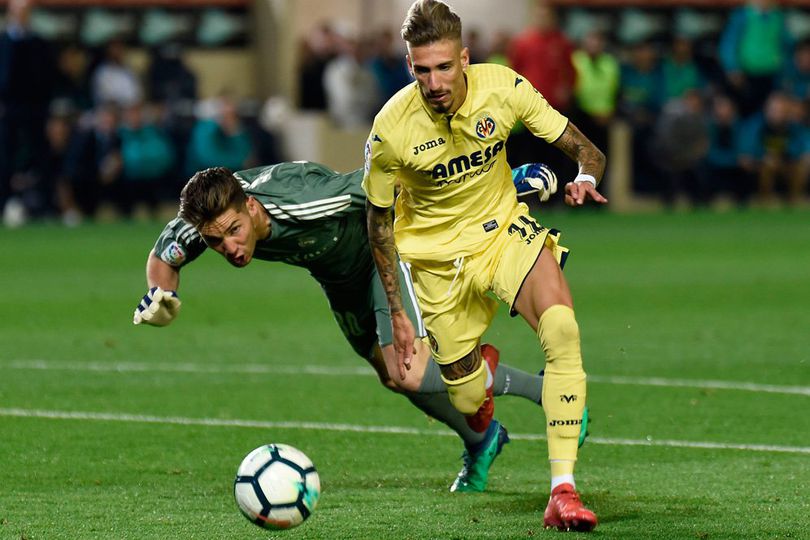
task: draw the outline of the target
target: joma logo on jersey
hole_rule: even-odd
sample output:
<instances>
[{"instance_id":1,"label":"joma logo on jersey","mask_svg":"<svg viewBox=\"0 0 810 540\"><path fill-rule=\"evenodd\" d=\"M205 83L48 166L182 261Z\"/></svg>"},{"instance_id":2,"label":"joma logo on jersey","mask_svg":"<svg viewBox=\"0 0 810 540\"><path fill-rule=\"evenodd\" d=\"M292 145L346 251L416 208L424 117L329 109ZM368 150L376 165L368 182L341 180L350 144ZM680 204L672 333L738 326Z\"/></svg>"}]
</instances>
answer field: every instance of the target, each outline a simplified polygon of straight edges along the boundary
<instances>
[{"instance_id":1,"label":"joma logo on jersey","mask_svg":"<svg viewBox=\"0 0 810 540\"><path fill-rule=\"evenodd\" d=\"M475 127L475 131L477 136L482 139L486 138L490 136L494 133L496 126L495 121L489 116L485 116L478 120Z\"/></svg>"},{"instance_id":2,"label":"joma logo on jersey","mask_svg":"<svg viewBox=\"0 0 810 540\"><path fill-rule=\"evenodd\" d=\"M446 141L442 138L431 140L413 147L414 152L412 153L417 156L419 153L439 146L445 144Z\"/></svg>"},{"instance_id":3,"label":"joma logo on jersey","mask_svg":"<svg viewBox=\"0 0 810 540\"><path fill-rule=\"evenodd\" d=\"M442 163L435 165L432 171L432 175L434 179L441 179L450 177L460 173L464 173L473 167L480 167L491 161L504 147L503 141L499 141L493 145L487 146L483 151L479 150L467 155L458 156L451 159L446 164Z\"/></svg>"}]
</instances>

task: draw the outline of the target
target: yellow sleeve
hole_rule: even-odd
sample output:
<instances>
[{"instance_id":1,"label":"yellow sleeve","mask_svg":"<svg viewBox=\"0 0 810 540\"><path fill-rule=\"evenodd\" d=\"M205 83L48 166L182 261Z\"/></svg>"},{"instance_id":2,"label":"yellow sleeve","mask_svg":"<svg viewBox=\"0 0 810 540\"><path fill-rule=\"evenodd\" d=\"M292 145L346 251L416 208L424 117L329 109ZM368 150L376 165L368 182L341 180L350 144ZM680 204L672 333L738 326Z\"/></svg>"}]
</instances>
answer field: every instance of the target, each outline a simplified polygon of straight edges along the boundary
<instances>
[{"instance_id":1,"label":"yellow sleeve","mask_svg":"<svg viewBox=\"0 0 810 540\"><path fill-rule=\"evenodd\" d=\"M367 200L377 207L386 208L393 206L395 198L395 186L397 179L397 169L393 152L387 140L377 131L375 123L366 143L364 154L365 165L362 186L366 194Z\"/></svg>"},{"instance_id":2,"label":"yellow sleeve","mask_svg":"<svg viewBox=\"0 0 810 540\"><path fill-rule=\"evenodd\" d=\"M519 76L522 81L515 85L512 95L512 106L518 120L522 121L533 134L549 143L556 141L563 133L568 123L568 119L549 104L539 91L534 88L528 80L523 77Z\"/></svg>"}]
</instances>

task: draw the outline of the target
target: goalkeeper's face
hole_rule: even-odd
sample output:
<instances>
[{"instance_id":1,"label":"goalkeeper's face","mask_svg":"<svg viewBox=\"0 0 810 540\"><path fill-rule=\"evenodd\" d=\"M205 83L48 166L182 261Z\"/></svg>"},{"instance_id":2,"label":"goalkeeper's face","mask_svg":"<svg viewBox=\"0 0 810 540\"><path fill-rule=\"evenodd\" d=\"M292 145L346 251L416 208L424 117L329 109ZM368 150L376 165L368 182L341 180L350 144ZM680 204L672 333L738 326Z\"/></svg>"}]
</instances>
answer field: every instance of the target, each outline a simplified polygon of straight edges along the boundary
<instances>
[{"instance_id":1,"label":"goalkeeper's face","mask_svg":"<svg viewBox=\"0 0 810 540\"><path fill-rule=\"evenodd\" d=\"M251 197L243 209L230 208L218 216L212 221L201 226L199 231L207 245L225 257L230 264L237 267L245 267L252 259L257 241L269 236L269 218L259 203Z\"/></svg>"}]
</instances>

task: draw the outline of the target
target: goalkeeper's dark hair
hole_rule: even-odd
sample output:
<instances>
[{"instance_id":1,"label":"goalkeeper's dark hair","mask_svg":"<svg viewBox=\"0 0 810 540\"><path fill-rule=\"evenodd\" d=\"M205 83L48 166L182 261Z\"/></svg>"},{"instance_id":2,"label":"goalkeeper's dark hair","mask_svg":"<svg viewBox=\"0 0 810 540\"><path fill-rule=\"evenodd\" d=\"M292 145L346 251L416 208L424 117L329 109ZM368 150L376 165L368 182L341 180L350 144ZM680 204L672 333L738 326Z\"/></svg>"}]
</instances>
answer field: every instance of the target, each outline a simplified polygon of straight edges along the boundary
<instances>
[{"instance_id":1,"label":"goalkeeper's dark hair","mask_svg":"<svg viewBox=\"0 0 810 540\"><path fill-rule=\"evenodd\" d=\"M401 36L410 46L420 46L447 39L462 41L462 24L458 15L446 4L438 0L416 0L409 9L401 29Z\"/></svg>"},{"instance_id":2,"label":"goalkeeper's dark hair","mask_svg":"<svg viewBox=\"0 0 810 540\"><path fill-rule=\"evenodd\" d=\"M199 171L193 175L181 191L179 216L198 229L206 224L210 223L230 208L239 211L244 208L247 198L240 183L229 169L222 167L215 167Z\"/></svg>"}]
</instances>

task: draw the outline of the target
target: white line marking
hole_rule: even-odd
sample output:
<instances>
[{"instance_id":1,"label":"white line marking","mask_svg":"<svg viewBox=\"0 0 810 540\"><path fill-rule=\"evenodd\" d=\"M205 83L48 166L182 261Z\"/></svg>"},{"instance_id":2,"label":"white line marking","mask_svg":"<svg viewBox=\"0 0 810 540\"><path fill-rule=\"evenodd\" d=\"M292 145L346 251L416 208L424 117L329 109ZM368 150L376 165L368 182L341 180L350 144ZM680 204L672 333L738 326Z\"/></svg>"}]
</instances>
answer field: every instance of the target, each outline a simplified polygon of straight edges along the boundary
<instances>
[{"instance_id":1,"label":"white line marking","mask_svg":"<svg viewBox=\"0 0 810 540\"><path fill-rule=\"evenodd\" d=\"M226 365L195 363L108 362L66 362L42 360L13 360L0 363L0 369L84 371L109 372L155 372L259 374L343 376L376 376L375 372L367 366L329 365L306 365L284 366L261 364L242 364ZM788 386L732 381L675 379L651 377L601 376L588 374L588 383L645 386L674 387L745 391L810 396L810 386Z\"/></svg>"},{"instance_id":2,"label":"white line marking","mask_svg":"<svg viewBox=\"0 0 810 540\"><path fill-rule=\"evenodd\" d=\"M304 422L275 422L241 419L196 418L171 416L167 417L119 413L110 413L9 408L0 408L0 416L5 417L37 418L67 420L120 422L217 427L230 427L272 429L302 429L328 431L427 436L456 436L445 428L440 431L396 426L370 426L334 423ZM588 443L618 446L639 446L731 450L759 452L772 452L810 455L810 447L703 442L699 441L658 440L652 439L638 440L632 439L589 437ZM510 438L518 440L546 440L546 435L510 433Z\"/></svg>"},{"instance_id":3,"label":"white line marking","mask_svg":"<svg viewBox=\"0 0 810 540\"><path fill-rule=\"evenodd\" d=\"M657 377L636 377L588 375L588 382L623 385L678 387L708 389L734 390L767 393L792 394L810 396L810 387L802 386L788 386L730 381L706 380L673 379Z\"/></svg>"}]
</instances>

